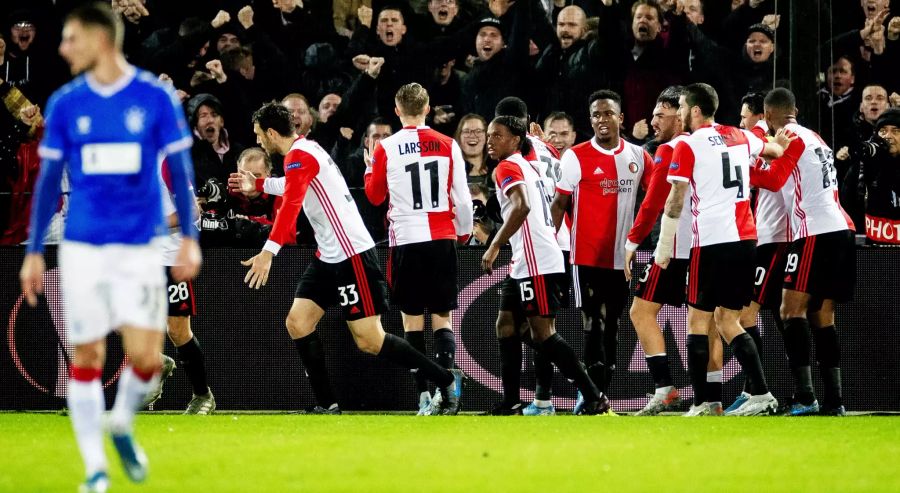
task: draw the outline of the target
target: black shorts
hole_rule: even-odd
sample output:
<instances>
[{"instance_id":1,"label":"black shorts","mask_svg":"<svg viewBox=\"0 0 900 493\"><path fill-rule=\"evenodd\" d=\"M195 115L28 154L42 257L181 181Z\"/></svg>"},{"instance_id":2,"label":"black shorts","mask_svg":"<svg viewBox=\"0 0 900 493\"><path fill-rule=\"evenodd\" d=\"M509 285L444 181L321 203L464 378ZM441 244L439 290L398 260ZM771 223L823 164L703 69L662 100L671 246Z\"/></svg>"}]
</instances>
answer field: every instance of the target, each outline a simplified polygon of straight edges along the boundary
<instances>
[{"instance_id":1,"label":"black shorts","mask_svg":"<svg viewBox=\"0 0 900 493\"><path fill-rule=\"evenodd\" d=\"M514 284L507 285L508 289L515 286L517 300L521 311L525 317L534 317L538 316L549 317L554 317L562 306L562 302L569 289L569 277L564 273L552 273L554 274L539 275L534 277L519 279L511 279ZM506 295L509 296L509 290Z\"/></svg>"},{"instance_id":2,"label":"black shorts","mask_svg":"<svg viewBox=\"0 0 900 493\"><path fill-rule=\"evenodd\" d=\"M576 306L589 316L594 317L600 317L602 306L606 307L606 318L612 317L618 319L624 309L628 295L628 285L625 279L624 270L608 269L589 266L574 265L573 274L576 302Z\"/></svg>"},{"instance_id":3,"label":"black shorts","mask_svg":"<svg viewBox=\"0 0 900 493\"><path fill-rule=\"evenodd\" d=\"M179 282L175 281L171 273L171 267L166 267L167 286L166 291L168 302L168 316L173 317L187 317L196 315L196 306L192 282L191 280Z\"/></svg>"},{"instance_id":4,"label":"black shorts","mask_svg":"<svg viewBox=\"0 0 900 493\"><path fill-rule=\"evenodd\" d=\"M752 300L757 303L763 308L773 310L779 310L781 305L783 284L776 281L781 278L785 268L789 243L769 243L757 246L756 255L756 263L754 285Z\"/></svg>"},{"instance_id":5,"label":"black shorts","mask_svg":"<svg viewBox=\"0 0 900 493\"><path fill-rule=\"evenodd\" d=\"M339 305L346 320L351 321L381 314L388 310L387 288L374 247L373 248L335 264L326 263L315 257L302 275L295 290L295 298L309 299L324 309L334 305Z\"/></svg>"},{"instance_id":6,"label":"black shorts","mask_svg":"<svg viewBox=\"0 0 900 493\"><path fill-rule=\"evenodd\" d=\"M856 247L853 233L847 229L798 239L791 244L787 256L784 281L784 288L810 294L814 300L832 300L836 302L847 302L853 299L856 275Z\"/></svg>"},{"instance_id":7,"label":"black shorts","mask_svg":"<svg viewBox=\"0 0 900 493\"><path fill-rule=\"evenodd\" d=\"M513 312L514 316L517 320L525 317L521 300L521 294L518 281L508 276L500 283L500 311L506 311ZM559 294L558 309L564 309L569 307L569 298L571 271L571 264L569 264L569 251L563 251L565 271L565 287Z\"/></svg>"},{"instance_id":8,"label":"black shorts","mask_svg":"<svg viewBox=\"0 0 900 493\"><path fill-rule=\"evenodd\" d=\"M752 295L755 264L755 240L745 240L692 248L688 278L688 288L687 301L690 306L701 311L712 312L718 307L734 310L740 310L750 302Z\"/></svg>"},{"instance_id":9,"label":"black shorts","mask_svg":"<svg viewBox=\"0 0 900 493\"><path fill-rule=\"evenodd\" d=\"M391 248L388 270L388 281L391 291L391 300L406 315L422 315L426 309L433 313L448 312L457 308L458 285L457 280L457 256L455 240L437 240L403 245Z\"/></svg>"},{"instance_id":10,"label":"black shorts","mask_svg":"<svg viewBox=\"0 0 900 493\"><path fill-rule=\"evenodd\" d=\"M684 304L686 298L687 284L687 273L690 261L686 259L672 259L666 269L661 269L652 258L644 267L643 271L634 289L634 296L643 300L650 302L678 307Z\"/></svg>"}]
</instances>

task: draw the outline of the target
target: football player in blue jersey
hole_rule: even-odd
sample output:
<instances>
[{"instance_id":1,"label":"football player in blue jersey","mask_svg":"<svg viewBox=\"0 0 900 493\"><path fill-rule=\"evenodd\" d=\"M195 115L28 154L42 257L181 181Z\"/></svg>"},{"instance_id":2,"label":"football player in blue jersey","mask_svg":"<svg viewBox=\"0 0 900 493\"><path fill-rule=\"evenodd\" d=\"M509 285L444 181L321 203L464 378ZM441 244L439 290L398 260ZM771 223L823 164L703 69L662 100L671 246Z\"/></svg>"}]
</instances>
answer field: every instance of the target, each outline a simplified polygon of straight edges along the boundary
<instances>
[{"instance_id":1,"label":"football player in blue jersey","mask_svg":"<svg viewBox=\"0 0 900 493\"><path fill-rule=\"evenodd\" d=\"M105 406L101 379L108 333L118 330L130 362L121 374L108 428L129 479L141 482L147 475L147 458L132 436L134 416L159 373L166 315L165 278L158 238L165 234L157 156L167 154L183 239L172 274L176 280L189 280L197 274L201 261L193 215L192 166L189 152L192 140L178 100L172 90L159 83L156 76L127 64L122 52L123 26L108 4L95 3L77 7L65 19L60 51L76 78L55 92L48 103L45 136L38 151L43 161L35 192L28 250L19 276L28 303L34 307L43 288L44 263L42 239L60 196L60 182L65 169L71 184L69 214L58 256L69 341L74 345L67 401L75 436L85 465L87 478L80 491L103 492L109 485L101 422Z\"/></svg>"}]
</instances>

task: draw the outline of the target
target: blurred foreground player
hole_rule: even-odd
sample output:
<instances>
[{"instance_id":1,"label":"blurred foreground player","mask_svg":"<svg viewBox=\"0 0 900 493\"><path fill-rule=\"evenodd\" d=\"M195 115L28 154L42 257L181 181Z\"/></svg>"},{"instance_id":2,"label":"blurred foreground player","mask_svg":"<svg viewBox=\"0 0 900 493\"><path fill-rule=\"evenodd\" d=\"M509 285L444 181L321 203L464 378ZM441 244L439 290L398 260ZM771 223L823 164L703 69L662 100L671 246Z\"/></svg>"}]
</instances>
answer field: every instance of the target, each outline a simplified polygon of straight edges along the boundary
<instances>
[{"instance_id":1,"label":"blurred foreground player","mask_svg":"<svg viewBox=\"0 0 900 493\"><path fill-rule=\"evenodd\" d=\"M488 152L491 158L500 161L494 173L504 222L482 259L482 268L490 274L501 246L508 241L512 248L511 277L517 282L518 293L504 292L504 296L516 295L531 328L531 337L540 352L559 368L563 375L572 380L584 397L585 403L579 414L606 414L610 411L608 398L600 392L567 342L555 331L554 322L564 291L568 290L568 282L563 264L563 256L555 237L555 229L550 212L547 192L542 191L545 185L536 168L522 157L522 153L527 154L532 149L526 133L526 124L516 117L502 116L494 119L489 126L487 134Z\"/></svg>"},{"instance_id":2,"label":"blurred foreground player","mask_svg":"<svg viewBox=\"0 0 900 493\"><path fill-rule=\"evenodd\" d=\"M142 482L147 475L148 459L133 438L134 415L158 377L165 322L165 278L157 238L166 232L161 203L158 155L168 155L182 239L173 275L177 281L187 281L197 274L200 264L200 252L193 226L192 165L189 152L192 142L177 96L151 74L129 65L122 54L123 25L107 4L96 3L76 8L65 19L60 52L77 78L57 91L48 103L47 126L39 152L43 160L35 196L28 251L20 274L22 286L29 304L35 307L45 267L41 239L55 210L60 192L60 180L65 167L72 187L68 220L58 255L66 308L68 339L74 346L67 400L73 428L88 476L80 490L88 492L104 492L109 485L101 422L105 404L100 380L105 358L105 338L113 329L120 333L131 364L122 372L108 427L126 473L131 481Z\"/></svg>"},{"instance_id":3,"label":"blurred foreground player","mask_svg":"<svg viewBox=\"0 0 900 493\"><path fill-rule=\"evenodd\" d=\"M441 414L457 414L464 375L460 370L442 368L401 338L385 332L382 327L380 316L388 307L386 288L374 245L338 167L318 144L296 134L288 109L278 103L267 103L253 114L253 123L258 142L268 153L284 155L284 179L259 179L245 171L232 178L244 192L256 190L283 196L283 205L277 216L268 240L260 253L241 263L249 268L244 281L255 290L266 284L273 258L285 244L294 240L294 225L302 207L313 228L318 248L316 255L299 280L294 300L286 321L287 329L301 356L319 405L327 412L340 412L331 392L322 347L315 328L329 306L339 305L358 348L407 368L416 368L442 390Z\"/></svg>"},{"instance_id":4,"label":"blurred foreground player","mask_svg":"<svg viewBox=\"0 0 900 493\"><path fill-rule=\"evenodd\" d=\"M390 258L388 272L392 302L400 307L405 339L418 351L425 354L425 311L429 312L434 340L434 358L442 368L453 369L456 347L452 326L451 311L457 308L457 240L464 243L472 232L472 202L466 179L465 162L460 148L456 141L426 126L425 119L430 110L428 93L420 84L412 83L400 87L395 96L395 111L403 125L402 130L376 143L365 176L365 192L370 202L377 206L388 200ZM424 375L416 367L413 371L419 397L418 415L430 415L439 411L442 398L432 401Z\"/></svg>"}]
</instances>

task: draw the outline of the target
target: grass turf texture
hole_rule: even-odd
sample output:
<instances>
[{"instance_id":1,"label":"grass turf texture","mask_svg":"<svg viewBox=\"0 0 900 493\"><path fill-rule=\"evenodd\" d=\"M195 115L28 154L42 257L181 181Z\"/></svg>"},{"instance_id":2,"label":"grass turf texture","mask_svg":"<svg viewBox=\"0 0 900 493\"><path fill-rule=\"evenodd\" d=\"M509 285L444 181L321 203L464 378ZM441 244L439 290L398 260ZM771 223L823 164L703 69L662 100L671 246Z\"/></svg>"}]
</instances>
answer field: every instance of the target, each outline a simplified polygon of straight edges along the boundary
<instances>
[{"instance_id":1,"label":"grass turf texture","mask_svg":"<svg viewBox=\"0 0 900 493\"><path fill-rule=\"evenodd\" d=\"M144 414L137 418L137 436L150 457L150 476L144 485L129 484L107 439L113 492L204 491L402 492L611 491L841 491L900 491L900 475L896 474L896 458L900 456L900 420L888 417L820 418L779 418L583 417L561 416L550 418L460 416L456 418L364 415L324 416L260 415L218 415L207 417ZM68 417L48 414L0 414L0 492L73 492L84 476Z\"/></svg>"}]
</instances>

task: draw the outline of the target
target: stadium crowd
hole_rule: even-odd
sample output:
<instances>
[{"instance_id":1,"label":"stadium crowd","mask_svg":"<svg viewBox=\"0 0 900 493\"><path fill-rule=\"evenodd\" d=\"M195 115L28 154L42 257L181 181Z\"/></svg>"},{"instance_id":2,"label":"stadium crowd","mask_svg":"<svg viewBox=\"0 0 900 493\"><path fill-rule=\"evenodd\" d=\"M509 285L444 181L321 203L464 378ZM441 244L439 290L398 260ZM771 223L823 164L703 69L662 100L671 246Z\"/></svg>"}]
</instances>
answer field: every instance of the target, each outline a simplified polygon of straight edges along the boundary
<instances>
[{"instance_id":1,"label":"stadium crowd","mask_svg":"<svg viewBox=\"0 0 900 493\"><path fill-rule=\"evenodd\" d=\"M561 152L591 136L587 99L597 89L612 89L623 96L624 136L633 143L655 149L651 119L657 95L669 85L706 81L718 91L721 103L716 118L720 123L739 124L743 95L787 83L774 78L784 60L778 36L787 36L772 0L592 0L396 0L212 0L185 2L146 0L140 9L118 0L113 2L127 22L125 50L130 62L154 72L177 89L194 135L195 191L203 210L202 239L205 245L259 246L264 242L280 203L266 193L250 199L227 191L227 177L240 167L260 176L282 176L281 158L256 151L250 116L262 103L276 99L289 108L299 132L322 145L341 169L373 238L386 239L385 207L372 206L363 196L364 151L399 128L393 99L398 87L419 81L431 96L430 126L455 138L464 152L471 191L476 200L474 244L484 243L500 220L491 175L496 163L487 156L485 132L499 100L512 95L527 101L531 119L543 126L546 139ZM865 0L848 12L836 7L831 37L821 47L820 122L805 121L835 152L842 203L863 235L868 189L895 176L896 158L877 157L878 139L872 139L874 124L886 109L900 105L900 16L891 15L888 0ZM5 1L0 8L0 94L4 103L0 116L0 244L19 244L26 239L32 189L40 166L36 148L43 131L42 111L51 92L71 77L57 51L61 19L78 1ZM298 224L298 244L312 243L311 228L301 214ZM60 216L65 216L65 198L60 204Z\"/></svg>"}]
</instances>

